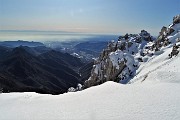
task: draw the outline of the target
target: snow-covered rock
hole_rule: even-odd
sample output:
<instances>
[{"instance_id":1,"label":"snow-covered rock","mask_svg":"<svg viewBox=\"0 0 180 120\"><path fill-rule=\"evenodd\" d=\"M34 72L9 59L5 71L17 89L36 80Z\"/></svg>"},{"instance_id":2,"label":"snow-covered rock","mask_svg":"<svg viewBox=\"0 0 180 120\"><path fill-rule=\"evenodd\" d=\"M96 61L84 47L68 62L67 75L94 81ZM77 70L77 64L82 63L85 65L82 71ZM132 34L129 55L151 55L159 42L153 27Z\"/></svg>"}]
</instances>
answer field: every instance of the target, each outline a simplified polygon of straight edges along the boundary
<instances>
[{"instance_id":1,"label":"snow-covered rock","mask_svg":"<svg viewBox=\"0 0 180 120\"><path fill-rule=\"evenodd\" d=\"M74 87L70 87L68 90L68 92L76 92L76 89Z\"/></svg>"},{"instance_id":2,"label":"snow-covered rock","mask_svg":"<svg viewBox=\"0 0 180 120\"><path fill-rule=\"evenodd\" d=\"M95 64L92 71L91 76L86 82L85 80L85 87L88 87L96 85L103 83L107 81L114 81L123 83L127 83L130 78L134 75L136 70L138 67L138 61L143 54L143 52L144 46L153 41L154 39L147 31L143 30L138 34L127 34L124 36L120 36L118 40L118 41L115 42L114 40L109 43L106 49L104 49L100 56L95 62Z\"/></svg>"},{"instance_id":3,"label":"snow-covered rock","mask_svg":"<svg viewBox=\"0 0 180 120\"><path fill-rule=\"evenodd\" d=\"M168 27L164 27L162 28L156 41L150 45L152 48L146 50L154 56L149 57L147 62L141 64L137 70L136 73L137 73L136 76L128 83L134 83L151 81L171 82L180 82L180 71L179 67L180 67L179 61L180 61L179 57L180 47L180 15L178 15L173 18L173 24L172 24Z\"/></svg>"},{"instance_id":4,"label":"snow-covered rock","mask_svg":"<svg viewBox=\"0 0 180 120\"><path fill-rule=\"evenodd\" d=\"M173 24L177 24L180 23L180 15L175 15L177 16L173 17Z\"/></svg>"},{"instance_id":5,"label":"snow-covered rock","mask_svg":"<svg viewBox=\"0 0 180 120\"><path fill-rule=\"evenodd\" d=\"M147 31L143 30L138 34L127 34L124 36L120 36L117 42L113 41L108 44L107 49L104 49L100 56L95 62L94 66L92 70L90 78L86 81L85 82L85 87L89 87L103 83L107 81L114 81L122 83L128 83L130 79L131 79L136 75L136 71L140 65L144 63L142 62L149 62L150 59L153 58L158 55L163 53L164 46L165 47L173 47L172 51L169 53L170 59L173 55L177 55L179 52L179 46L175 44L179 42L180 42L180 25L179 21L180 19L179 15L173 18L173 24L172 24L168 27L163 27L161 30L157 39L154 39Z\"/></svg>"}]
</instances>

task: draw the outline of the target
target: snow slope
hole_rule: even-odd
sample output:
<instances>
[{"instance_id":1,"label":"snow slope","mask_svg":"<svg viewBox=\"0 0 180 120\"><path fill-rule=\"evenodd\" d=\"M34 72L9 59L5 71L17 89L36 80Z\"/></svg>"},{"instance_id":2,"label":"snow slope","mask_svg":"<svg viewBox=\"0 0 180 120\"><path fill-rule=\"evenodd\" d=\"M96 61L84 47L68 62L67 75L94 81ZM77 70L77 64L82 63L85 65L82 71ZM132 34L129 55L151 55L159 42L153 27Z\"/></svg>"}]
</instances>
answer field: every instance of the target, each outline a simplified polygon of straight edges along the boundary
<instances>
[{"instance_id":1,"label":"snow slope","mask_svg":"<svg viewBox=\"0 0 180 120\"><path fill-rule=\"evenodd\" d=\"M85 90L77 92L73 92L55 96L49 95L42 95L35 93L4 93L0 94L0 120L32 120L36 119L41 120L47 120L51 119L56 120L121 120L135 120L139 119L148 120L179 120L180 116L180 93L179 95L180 87L180 53L178 56L171 59L167 59L169 52L173 49L166 47L164 51L157 56L152 58L138 69L139 73L133 80L135 84L130 84L124 85L112 82L107 82L101 85L94 87L89 88ZM147 79L143 80L145 75Z\"/></svg>"},{"instance_id":2,"label":"snow slope","mask_svg":"<svg viewBox=\"0 0 180 120\"><path fill-rule=\"evenodd\" d=\"M157 51L153 57L150 57L148 61L144 63L142 63L137 71L137 73L135 77L129 82L131 83L148 82L156 83L157 82L171 82L169 83L176 82L180 82L180 54L176 57L169 59L168 55L171 53L172 49L171 45L161 49L161 51Z\"/></svg>"},{"instance_id":3,"label":"snow slope","mask_svg":"<svg viewBox=\"0 0 180 120\"><path fill-rule=\"evenodd\" d=\"M151 84L143 84L125 85L121 85L117 83L111 82L107 82L104 84L99 86L93 87L83 91L74 93L70 93L56 96L46 95L42 95L34 93L20 93L0 94L0 120L32 120L36 119L41 120L51 120L49 119L58 120L121 120L119 119L128 120L135 120L139 119L148 120L179 120L180 116L180 94L178 93L180 90L180 84L175 83L171 83Z\"/></svg>"}]
</instances>

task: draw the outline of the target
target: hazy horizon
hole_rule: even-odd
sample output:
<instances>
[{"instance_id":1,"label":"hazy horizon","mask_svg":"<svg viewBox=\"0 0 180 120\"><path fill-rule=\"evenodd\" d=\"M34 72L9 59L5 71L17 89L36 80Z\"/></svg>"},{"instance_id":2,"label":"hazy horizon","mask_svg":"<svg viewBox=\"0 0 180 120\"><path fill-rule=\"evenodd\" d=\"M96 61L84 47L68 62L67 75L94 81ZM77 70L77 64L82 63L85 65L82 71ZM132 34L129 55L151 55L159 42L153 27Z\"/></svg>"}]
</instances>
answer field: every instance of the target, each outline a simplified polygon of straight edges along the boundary
<instances>
[{"instance_id":1,"label":"hazy horizon","mask_svg":"<svg viewBox=\"0 0 180 120\"><path fill-rule=\"evenodd\" d=\"M157 35L160 30L162 26L168 26L172 21L173 16L179 14L180 1L178 0L142 0L106 0L93 0L89 1L85 0L0 0L0 30L24 30L57 31L62 31L84 33L118 34L133 33L139 33L143 28L149 32L153 35Z\"/></svg>"},{"instance_id":2,"label":"hazy horizon","mask_svg":"<svg viewBox=\"0 0 180 120\"><path fill-rule=\"evenodd\" d=\"M83 33L73 32L55 31L42 31L24 30L26 31L20 30L0 30L0 42L3 41L16 41L20 40L27 41L46 42L65 42L82 41L95 41L93 40L102 41L109 41L113 39L117 39L119 35L107 34Z\"/></svg>"}]
</instances>

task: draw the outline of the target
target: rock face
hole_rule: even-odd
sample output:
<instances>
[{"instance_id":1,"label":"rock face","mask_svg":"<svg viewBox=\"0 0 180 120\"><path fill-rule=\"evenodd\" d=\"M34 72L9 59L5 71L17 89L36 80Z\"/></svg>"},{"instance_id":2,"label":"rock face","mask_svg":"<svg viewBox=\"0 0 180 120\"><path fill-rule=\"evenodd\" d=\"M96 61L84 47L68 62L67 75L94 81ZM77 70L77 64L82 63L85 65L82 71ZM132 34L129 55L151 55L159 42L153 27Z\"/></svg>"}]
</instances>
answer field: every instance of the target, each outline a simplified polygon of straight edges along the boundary
<instances>
[{"instance_id":1,"label":"rock face","mask_svg":"<svg viewBox=\"0 0 180 120\"><path fill-rule=\"evenodd\" d=\"M90 78L86 81L85 82L85 87L88 87L96 85L103 83L107 81L112 81L124 83L127 83L129 80L134 74L138 66L138 57L136 58L133 56L139 56L143 55L142 52L145 45L150 42L154 40L154 39L147 31L143 30L138 34L127 34L124 36L120 36L118 40L118 41L115 42L113 39L111 42L110 41L106 49L104 49L98 59L95 60L93 68L91 72L91 74Z\"/></svg>"},{"instance_id":2,"label":"rock face","mask_svg":"<svg viewBox=\"0 0 180 120\"><path fill-rule=\"evenodd\" d=\"M177 36L179 36L180 24L180 15L178 15L173 18L173 22L170 26L169 24L169 27L164 27L164 25L159 33L159 35L157 39L154 44L153 43L152 49L156 49L154 50L157 51L161 49L161 48L166 46L170 44L174 44L179 41L180 41L180 38Z\"/></svg>"},{"instance_id":3,"label":"rock face","mask_svg":"<svg viewBox=\"0 0 180 120\"><path fill-rule=\"evenodd\" d=\"M173 24L177 24L180 23L180 15L176 15L178 16L173 17Z\"/></svg>"},{"instance_id":4,"label":"rock face","mask_svg":"<svg viewBox=\"0 0 180 120\"><path fill-rule=\"evenodd\" d=\"M127 34L124 36L120 36L117 42L113 40L108 44L107 48L103 50L100 56L95 60L93 68L91 72L91 75L88 80L85 81L84 86L85 88L97 85L103 83L107 81L113 81L123 83L128 83L131 78L136 74L136 70L141 63L141 62L145 62L158 51L164 46L164 47L170 45L174 46L171 53L170 52L170 57L175 56L179 53L179 48L180 44L176 45L176 43L180 43L179 33L180 27L180 15L178 15L173 18L173 23L168 27L162 27L161 31L159 32L159 36L155 40L147 31L143 30L138 34Z\"/></svg>"},{"instance_id":5,"label":"rock face","mask_svg":"<svg viewBox=\"0 0 180 120\"><path fill-rule=\"evenodd\" d=\"M180 44L178 45L175 44L172 49L172 51L169 55L170 58L174 57L172 56L177 56L179 53Z\"/></svg>"},{"instance_id":6,"label":"rock face","mask_svg":"<svg viewBox=\"0 0 180 120\"><path fill-rule=\"evenodd\" d=\"M89 78L90 77L92 68L93 68L94 62L93 61L86 64L79 69L79 73L81 77L81 81L83 81L83 82Z\"/></svg>"}]
</instances>

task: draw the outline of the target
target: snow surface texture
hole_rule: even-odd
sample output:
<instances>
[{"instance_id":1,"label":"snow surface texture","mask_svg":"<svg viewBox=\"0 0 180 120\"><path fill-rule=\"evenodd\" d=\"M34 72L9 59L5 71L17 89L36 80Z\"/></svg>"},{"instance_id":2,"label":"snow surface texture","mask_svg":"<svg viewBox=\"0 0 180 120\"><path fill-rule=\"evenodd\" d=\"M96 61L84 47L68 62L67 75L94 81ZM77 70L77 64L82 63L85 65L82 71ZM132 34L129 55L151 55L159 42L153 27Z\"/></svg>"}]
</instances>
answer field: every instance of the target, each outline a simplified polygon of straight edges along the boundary
<instances>
[{"instance_id":1,"label":"snow surface texture","mask_svg":"<svg viewBox=\"0 0 180 120\"><path fill-rule=\"evenodd\" d=\"M121 120L136 120L140 119L147 120L179 120L180 116L180 93L179 95L180 87L180 83L171 83L149 84L144 84L122 85L117 83L111 82L107 82L102 85L90 88L83 91L78 92L74 92L56 96L48 95L42 95L34 93L20 93L0 94L0 119L3 120L40 120L51 120L49 119L58 120Z\"/></svg>"}]
</instances>

